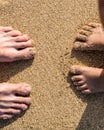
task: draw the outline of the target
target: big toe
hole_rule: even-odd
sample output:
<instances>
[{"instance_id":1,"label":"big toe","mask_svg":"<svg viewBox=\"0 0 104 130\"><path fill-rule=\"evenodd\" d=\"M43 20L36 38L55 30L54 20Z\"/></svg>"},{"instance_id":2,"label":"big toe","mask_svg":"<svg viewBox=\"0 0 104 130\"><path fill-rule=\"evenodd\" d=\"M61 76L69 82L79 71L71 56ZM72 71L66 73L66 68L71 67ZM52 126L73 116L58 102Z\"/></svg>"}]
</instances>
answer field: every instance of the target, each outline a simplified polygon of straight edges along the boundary
<instances>
[{"instance_id":1,"label":"big toe","mask_svg":"<svg viewBox=\"0 0 104 130\"><path fill-rule=\"evenodd\" d=\"M31 47L28 47L23 49L17 50L17 54L15 55L14 60L20 60L33 59L36 53L36 52L35 48Z\"/></svg>"},{"instance_id":2,"label":"big toe","mask_svg":"<svg viewBox=\"0 0 104 130\"><path fill-rule=\"evenodd\" d=\"M75 50L82 50L80 51L91 50L92 49L88 43L84 42L75 42L73 48Z\"/></svg>"},{"instance_id":3,"label":"big toe","mask_svg":"<svg viewBox=\"0 0 104 130\"><path fill-rule=\"evenodd\" d=\"M81 67L77 65L73 65L70 70L71 73L77 75L77 74L81 74L82 72Z\"/></svg>"},{"instance_id":4,"label":"big toe","mask_svg":"<svg viewBox=\"0 0 104 130\"><path fill-rule=\"evenodd\" d=\"M29 85L25 83L19 83L21 84L17 84L16 87L12 88L13 90L12 91L16 94L23 96L27 96L30 95L31 89L30 85Z\"/></svg>"}]
</instances>

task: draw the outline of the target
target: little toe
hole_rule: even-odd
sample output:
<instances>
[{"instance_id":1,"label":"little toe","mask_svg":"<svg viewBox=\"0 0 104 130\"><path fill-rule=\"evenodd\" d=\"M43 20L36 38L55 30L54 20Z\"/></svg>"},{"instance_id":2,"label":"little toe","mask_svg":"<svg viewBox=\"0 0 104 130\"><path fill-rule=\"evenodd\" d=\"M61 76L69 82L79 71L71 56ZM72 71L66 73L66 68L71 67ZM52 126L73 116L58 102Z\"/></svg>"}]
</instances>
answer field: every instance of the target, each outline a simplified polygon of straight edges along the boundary
<instances>
[{"instance_id":1,"label":"little toe","mask_svg":"<svg viewBox=\"0 0 104 130\"><path fill-rule=\"evenodd\" d=\"M11 27L6 26L8 27L6 27L0 26L0 32L8 32L13 30L13 28Z\"/></svg>"},{"instance_id":2,"label":"little toe","mask_svg":"<svg viewBox=\"0 0 104 130\"><path fill-rule=\"evenodd\" d=\"M29 40L29 37L26 35L22 35L20 36L14 37L14 41L19 42L25 42Z\"/></svg>"},{"instance_id":3,"label":"little toe","mask_svg":"<svg viewBox=\"0 0 104 130\"><path fill-rule=\"evenodd\" d=\"M12 37L21 36L23 34L19 31L17 30L14 30L10 31L4 34L4 36L7 36Z\"/></svg>"},{"instance_id":4,"label":"little toe","mask_svg":"<svg viewBox=\"0 0 104 130\"><path fill-rule=\"evenodd\" d=\"M84 94L91 94L92 93L91 90L87 89L86 89L81 92Z\"/></svg>"},{"instance_id":5,"label":"little toe","mask_svg":"<svg viewBox=\"0 0 104 130\"><path fill-rule=\"evenodd\" d=\"M77 40L80 41L86 42L87 40L87 36L84 35L79 33L80 34L77 34L76 38L76 42Z\"/></svg>"},{"instance_id":6,"label":"little toe","mask_svg":"<svg viewBox=\"0 0 104 130\"><path fill-rule=\"evenodd\" d=\"M35 48L34 50L32 47L28 47L21 50L19 50L18 49L17 54L15 58L15 60L20 60L33 59L35 54L36 54Z\"/></svg>"},{"instance_id":7,"label":"little toe","mask_svg":"<svg viewBox=\"0 0 104 130\"><path fill-rule=\"evenodd\" d=\"M101 27L102 27L102 25L98 23L90 23L87 25L94 28Z\"/></svg>"},{"instance_id":8,"label":"little toe","mask_svg":"<svg viewBox=\"0 0 104 130\"><path fill-rule=\"evenodd\" d=\"M27 39L22 39L20 40L24 40L24 42L18 42L14 43L13 47L17 49L21 49L29 47L33 47L32 41L31 40L25 41L25 40Z\"/></svg>"}]
</instances>

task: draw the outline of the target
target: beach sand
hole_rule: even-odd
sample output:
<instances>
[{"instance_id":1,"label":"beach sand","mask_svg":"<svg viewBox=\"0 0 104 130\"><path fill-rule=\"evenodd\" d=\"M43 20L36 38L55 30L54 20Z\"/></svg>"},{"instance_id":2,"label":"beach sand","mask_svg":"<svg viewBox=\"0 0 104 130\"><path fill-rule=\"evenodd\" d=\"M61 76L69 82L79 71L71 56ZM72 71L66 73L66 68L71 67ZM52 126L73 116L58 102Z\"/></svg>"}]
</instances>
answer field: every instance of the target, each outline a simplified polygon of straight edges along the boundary
<instances>
[{"instance_id":1,"label":"beach sand","mask_svg":"<svg viewBox=\"0 0 104 130\"><path fill-rule=\"evenodd\" d=\"M0 0L0 25L5 26L11 26L16 29L20 30L21 32L29 35L33 39L33 43L37 50L37 54L34 60L16 62L12 63L4 63L0 64L0 82L9 82L13 83L24 82L29 83L32 87L32 91L31 96L32 100L32 104L28 110L20 116L8 121L0 121L0 129L3 130L104 130L104 94L99 94L89 95L85 96L79 92L77 92L71 84L69 78L69 71L71 66L75 64L82 65L100 67L104 67L104 52L73 52L72 49L75 38L78 31L82 26L91 22L103 22L103 6L99 7L99 3L102 0L85 0L87 1L79 0Z\"/></svg>"}]
</instances>

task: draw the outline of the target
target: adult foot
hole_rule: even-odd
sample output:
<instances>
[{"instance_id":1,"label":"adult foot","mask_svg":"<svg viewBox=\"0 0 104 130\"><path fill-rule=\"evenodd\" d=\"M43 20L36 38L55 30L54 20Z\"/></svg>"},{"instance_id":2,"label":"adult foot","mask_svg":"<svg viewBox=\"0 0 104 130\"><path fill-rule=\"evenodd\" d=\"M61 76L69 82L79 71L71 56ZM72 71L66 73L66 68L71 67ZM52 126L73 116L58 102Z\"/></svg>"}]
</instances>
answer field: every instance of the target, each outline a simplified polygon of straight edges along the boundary
<instances>
[{"instance_id":1,"label":"adult foot","mask_svg":"<svg viewBox=\"0 0 104 130\"><path fill-rule=\"evenodd\" d=\"M23 34L19 31L12 29L14 28L8 27L0 27L0 62L10 62L18 60L31 59L34 57L35 51L33 51L33 48L32 43L28 36L26 35L21 35Z\"/></svg>"},{"instance_id":2,"label":"adult foot","mask_svg":"<svg viewBox=\"0 0 104 130\"><path fill-rule=\"evenodd\" d=\"M18 114L19 114L23 111L27 109L29 104L31 103L29 95L30 95L30 86L27 84L13 84L5 83L1 83L0 86L0 119L9 119L13 117Z\"/></svg>"},{"instance_id":3,"label":"adult foot","mask_svg":"<svg viewBox=\"0 0 104 130\"><path fill-rule=\"evenodd\" d=\"M82 93L87 94L100 92L104 92L104 70L102 69L89 67L73 66L72 65L71 70L70 72L74 75L71 77L71 79L77 90L80 90Z\"/></svg>"},{"instance_id":4,"label":"adult foot","mask_svg":"<svg viewBox=\"0 0 104 130\"><path fill-rule=\"evenodd\" d=\"M82 28L82 30L80 30L78 34L74 43L74 45L73 49L76 50L83 50L81 51L86 50L96 50L100 51L104 50L104 32L103 28L101 24L93 23L91 23L87 25Z\"/></svg>"}]
</instances>

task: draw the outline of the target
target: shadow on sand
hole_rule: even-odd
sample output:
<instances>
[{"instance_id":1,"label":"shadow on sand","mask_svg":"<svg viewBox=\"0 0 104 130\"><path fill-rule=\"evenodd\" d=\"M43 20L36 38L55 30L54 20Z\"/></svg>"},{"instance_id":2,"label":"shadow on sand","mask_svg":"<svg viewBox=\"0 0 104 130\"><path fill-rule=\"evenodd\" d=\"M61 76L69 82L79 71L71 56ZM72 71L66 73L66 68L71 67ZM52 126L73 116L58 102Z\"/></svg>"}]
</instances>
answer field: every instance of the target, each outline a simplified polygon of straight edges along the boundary
<instances>
[{"instance_id":1,"label":"shadow on sand","mask_svg":"<svg viewBox=\"0 0 104 130\"><path fill-rule=\"evenodd\" d=\"M82 92L77 91L73 85L70 80L71 75L69 74L67 78L67 82L70 83L70 86L75 93L79 99L80 99L85 103L87 103L87 106L82 116L80 121L79 122L78 126L77 126L76 130L103 130L104 128L104 94L102 93L86 95L80 93ZM104 73L103 74L104 76Z\"/></svg>"},{"instance_id":2,"label":"shadow on sand","mask_svg":"<svg viewBox=\"0 0 104 130\"><path fill-rule=\"evenodd\" d=\"M71 87L76 94L78 98L81 98L83 102L86 102L87 104L86 110L85 110L77 127L76 130L104 130L104 93L100 93L96 94L88 95L81 94L80 92L76 91L75 87L71 84ZM92 63L94 67L104 68L104 52L86 52L88 53L84 52L76 52L72 51L72 56L74 56L80 61L85 64L89 66L92 66ZM102 24L104 27L104 0L98 0L99 12ZM67 78L67 80L70 84L71 83L70 78L70 73ZM89 61L90 58L90 63ZM87 57L87 61L86 59ZM104 75L103 73L102 75Z\"/></svg>"},{"instance_id":3,"label":"shadow on sand","mask_svg":"<svg viewBox=\"0 0 104 130\"><path fill-rule=\"evenodd\" d=\"M26 60L28 61L23 60L25 61L18 61L10 63L0 63L0 83L5 82L6 82L13 76L17 74L17 73L22 71L28 67L31 66L31 65L33 61L34 60ZM24 115L26 111L23 112L19 115L14 117L13 119L7 120L0 120L0 129L1 129L8 125L12 123L16 120Z\"/></svg>"}]
</instances>

